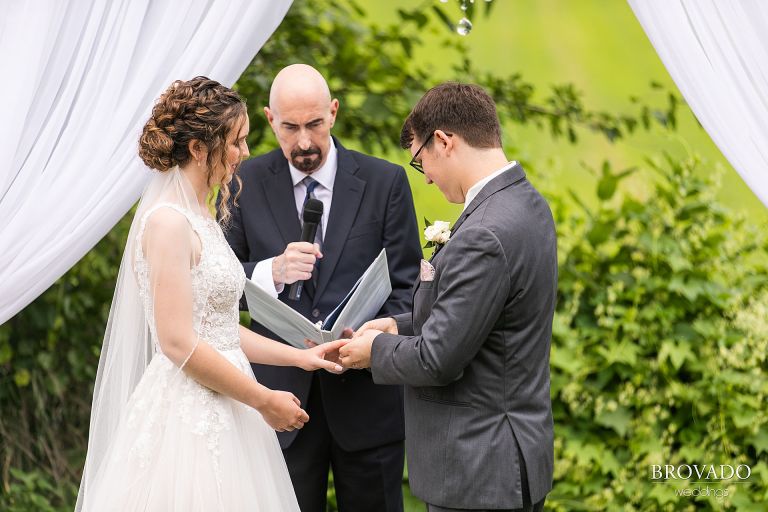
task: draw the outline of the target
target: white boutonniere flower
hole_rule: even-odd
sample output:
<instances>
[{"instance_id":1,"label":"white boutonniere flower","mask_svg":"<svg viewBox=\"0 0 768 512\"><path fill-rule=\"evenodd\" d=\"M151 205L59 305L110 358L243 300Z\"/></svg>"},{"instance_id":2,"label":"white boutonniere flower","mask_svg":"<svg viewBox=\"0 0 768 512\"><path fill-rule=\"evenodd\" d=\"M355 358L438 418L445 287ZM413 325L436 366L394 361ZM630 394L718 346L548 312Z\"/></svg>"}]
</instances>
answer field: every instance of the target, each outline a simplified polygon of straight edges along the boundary
<instances>
[{"instance_id":1,"label":"white boutonniere flower","mask_svg":"<svg viewBox=\"0 0 768 512\"><path fill-rule=\"evenodd\" d=\"M444 221L437 221L431 222L425 218L426 227L424 233L426 244L423 248L429 248L443 245L449 241L450 239L451 232L449 223Z\"/></svg>"}]
</instances>

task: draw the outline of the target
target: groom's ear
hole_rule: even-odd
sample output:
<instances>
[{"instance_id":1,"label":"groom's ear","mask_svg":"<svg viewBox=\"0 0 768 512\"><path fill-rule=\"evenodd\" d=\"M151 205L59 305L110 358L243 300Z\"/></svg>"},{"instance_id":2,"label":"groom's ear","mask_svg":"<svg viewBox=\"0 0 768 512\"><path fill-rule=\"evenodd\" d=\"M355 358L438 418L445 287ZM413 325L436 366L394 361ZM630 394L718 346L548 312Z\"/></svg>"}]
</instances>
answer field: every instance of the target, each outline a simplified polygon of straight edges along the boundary
<instances>
[{"instance_id":1,"label":"groom's ear","mask_svg":"<svg viewBox=\"0 0 768 512\"><path fill-rule=\"evenodd\" d=\"M455 144L454 135L450 135L439 129L434 131L434 142L435 146L448 155L454 148Z\"/></svg>"}]
</instances>

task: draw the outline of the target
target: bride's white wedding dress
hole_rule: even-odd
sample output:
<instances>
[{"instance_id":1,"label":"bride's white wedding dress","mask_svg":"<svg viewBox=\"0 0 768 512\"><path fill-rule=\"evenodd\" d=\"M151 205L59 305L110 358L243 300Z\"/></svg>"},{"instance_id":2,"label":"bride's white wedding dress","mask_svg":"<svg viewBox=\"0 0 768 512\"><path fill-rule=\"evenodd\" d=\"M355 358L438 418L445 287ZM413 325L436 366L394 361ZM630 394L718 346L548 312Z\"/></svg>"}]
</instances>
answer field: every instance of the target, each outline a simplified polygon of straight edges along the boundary
<instances>
[{"instance_id":1,"label":"bride's white wedding dress","mask_svg":"<svg viewBox=\"0 0 768 512\"><path fill-rule=\"evenodd\" d=\"M134 269L155 349L150 362L122 412L114 435L108 440L103 460L88 486L82 509L88 511L151 511L176 512L299 511L284 459L275 434L256 410L198 384L163 354L159 349L152 313L149 272L140 241L148 218L160 208L171 208L183 215L199 238L202 247L199 262L191 271L195 323L199 328L199 337L216 349L242 372L253 376L249 362L240 347L238 325L238 303L243 291L245 277L242 267L228 245L218 224L214 221L177 205L160 203L150 208L142 217L134 245Z\"/></svg>"}]
</instances>

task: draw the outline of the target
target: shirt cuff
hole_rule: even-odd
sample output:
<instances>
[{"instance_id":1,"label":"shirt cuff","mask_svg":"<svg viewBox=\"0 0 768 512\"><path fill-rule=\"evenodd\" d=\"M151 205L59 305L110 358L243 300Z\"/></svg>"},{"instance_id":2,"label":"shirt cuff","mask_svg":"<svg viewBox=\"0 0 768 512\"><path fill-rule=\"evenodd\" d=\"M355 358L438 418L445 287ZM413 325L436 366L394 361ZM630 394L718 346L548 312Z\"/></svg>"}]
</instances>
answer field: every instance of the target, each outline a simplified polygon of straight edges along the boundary
<instances>
[{"instance_id":1,"label":"shirt cuff","mask_svg":"<svg viewBox=\"0 0 768 512\"><path fill-rule=\"evenodd\" d=\"M272 266L274 258L267 259L257 263L250 278L254 283L275 298L284 290L284 284L275 285L275 284L272 278Z\"/></svg>"}]
</instances>

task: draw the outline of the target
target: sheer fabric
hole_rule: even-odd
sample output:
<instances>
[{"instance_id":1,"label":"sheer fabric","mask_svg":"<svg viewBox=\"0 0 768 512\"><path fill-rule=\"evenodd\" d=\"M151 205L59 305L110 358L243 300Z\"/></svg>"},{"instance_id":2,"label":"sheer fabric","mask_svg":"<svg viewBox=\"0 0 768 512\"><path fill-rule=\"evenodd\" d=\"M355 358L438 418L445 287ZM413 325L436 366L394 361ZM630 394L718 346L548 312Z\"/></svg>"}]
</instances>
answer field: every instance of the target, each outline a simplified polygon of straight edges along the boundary
<instances>
[{"instance_id":1,"label":"sheer fabric","mask_svg":"<svg viewBox=\"0 0 768 512\"><path fill-rule=\"evenodd\" d=\"M108 232L138 198L150 175L136 155L137 141L155 99L174 80L206 75L230 87L280 22L291 4L291 0L187 0L182 2L141 0L45 0L4 2L0 19L0 68L7 79L0 81L0 97L5 98L0 134L0 264L0 324L13 316L52 284Z\"/></svg>"},{"instance_id":2,"label":"sheer fabric","mask_svg":"<svg viewBox=\"0 0 768 512\"><path fill-rule=\"evenodd\" d=\"M699 121L715 143L749 187L764 204L768 206L768 3L763 0L629 0L630 5L662 61Z\"/></svg>"}]
</instances>

